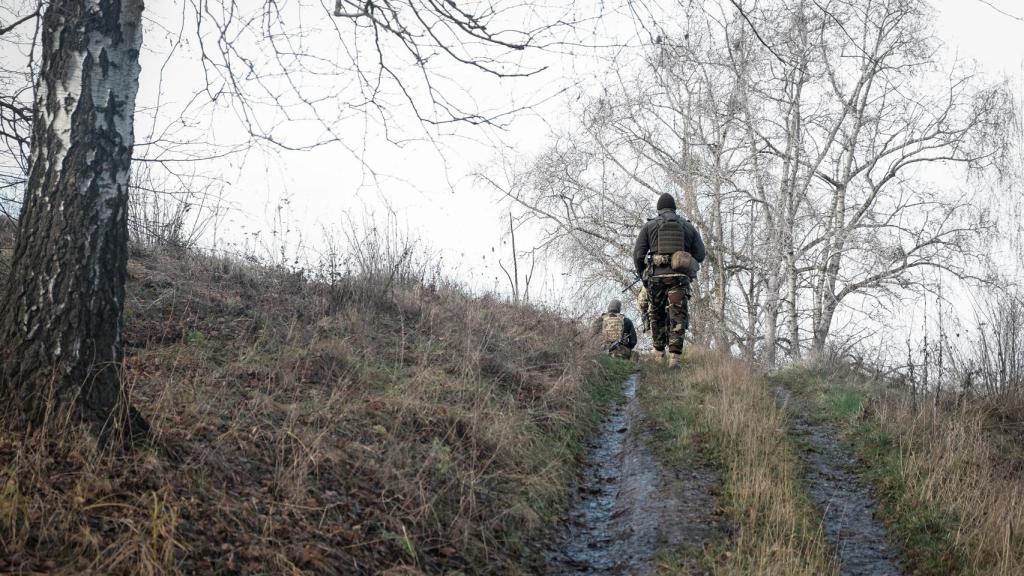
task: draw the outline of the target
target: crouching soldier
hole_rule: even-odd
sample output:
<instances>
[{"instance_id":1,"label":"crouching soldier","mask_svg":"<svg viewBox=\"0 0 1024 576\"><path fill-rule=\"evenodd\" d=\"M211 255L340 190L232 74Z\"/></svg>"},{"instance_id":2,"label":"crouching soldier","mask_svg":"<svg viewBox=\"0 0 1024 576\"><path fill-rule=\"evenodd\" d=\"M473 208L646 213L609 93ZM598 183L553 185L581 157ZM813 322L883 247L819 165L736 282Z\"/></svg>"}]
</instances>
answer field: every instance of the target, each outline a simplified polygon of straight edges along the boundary
<instances>
[{"instance_id":1,"label":"crouching soldier","mask_svg":"<svg viewBox=\"0 0 1024 576\"><path fill-rule=\"evenodd\" d=\"M595 320L593 331L594 335L601 335L602 342L609 355L615 357L623 359L631 359L632 351L637 343L637 335L632 321L621 313L621 302L615 298L609 303L608 310Z\"/></svg>"},{"instance_id":2,"label":"crouching soldier","mask_svg":"<svg viewBox=\"0 0 1024 576\"><path fill-rule=\"evenodd\" d=\"M679 364L686 331L689 323L688 302L691 295L690 283L696 277L699 265L705 258L705 247L699 232L688 220L676 214L676 204L671 194L661 194L657 202L657 216L651 219L640 229L634 248L633 258L636 272L645 282L650 305L652 336L656 360L662 360L668 347L668 366L673 367Z\"/></svg>"}]
</instances>

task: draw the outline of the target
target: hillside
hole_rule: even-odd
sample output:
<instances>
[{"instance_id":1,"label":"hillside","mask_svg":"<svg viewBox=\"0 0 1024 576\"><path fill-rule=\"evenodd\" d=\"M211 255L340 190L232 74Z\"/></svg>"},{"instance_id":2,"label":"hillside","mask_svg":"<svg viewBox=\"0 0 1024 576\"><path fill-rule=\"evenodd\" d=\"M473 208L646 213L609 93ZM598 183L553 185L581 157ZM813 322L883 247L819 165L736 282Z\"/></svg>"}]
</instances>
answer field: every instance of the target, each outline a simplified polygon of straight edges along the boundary
<instances>
[{"instance_id":1,"label":"hillside","mask_svg":"<svg viewBox=\"0 0 1024 576\"><path fill-rule=\"evenodd\" d=\"M0 437L0 572L136 574L195 573L380 573L476 571L484 565L497 572L533 571L541 560L535 545L563 506L586 432L598 421L598 401L625 376L620 365L605 370L588 355L576 325L544 310L464 295L456 286L405 269L389 277L348 275L326 284L286 272L222 259L153 251L132 256L126 313L127 377L133 401L158 433L153 445L127 457L99 454L86 437L66 438L57 445L33 438Z\"/></svg>"},{"instance_id":2,"label":"hillside","mask_svg":"<svg viewBox=\"0 0 1024 576\"><path fill-rule=\"evenodd\" d=\"M851 368L791 367L767 376L738 359L690 347L682 371L596 359L582 327L549 311L475 296L411 264L314 281L288 271L218 258L155 250L135 253L130 264L126 377L134 404L147 416L158 435L132 455L101 453L85 433L58 440L0 434L0 573L113 574L929 574L1019 574L1024 567L1023 402L1017 397L919 396L912 390L878 382Z\"/></svg>"}]
</instances>

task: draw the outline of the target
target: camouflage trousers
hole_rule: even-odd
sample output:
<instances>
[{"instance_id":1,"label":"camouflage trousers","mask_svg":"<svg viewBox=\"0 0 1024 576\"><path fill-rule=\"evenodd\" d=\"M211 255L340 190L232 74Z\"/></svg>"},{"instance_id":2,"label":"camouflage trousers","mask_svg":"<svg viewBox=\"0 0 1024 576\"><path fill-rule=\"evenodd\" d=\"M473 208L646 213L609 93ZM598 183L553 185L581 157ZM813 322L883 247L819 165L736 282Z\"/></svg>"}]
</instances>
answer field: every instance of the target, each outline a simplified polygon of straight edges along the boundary
<instances>
[{"instance_id":1,"label":"camouflage trousers","mask_svg":"<svg viewBox=\"0 0 1024 576\"><path fill-rule=\"evenodd\" d=\"M649 283L648 288L651 310L651 323L654 349L659 350L664 350L667 344L670 353L680 353L683 348L685 333L689 325L688 301L691 294L688 277L652 277Z\"/></svg>"}]
</instances>

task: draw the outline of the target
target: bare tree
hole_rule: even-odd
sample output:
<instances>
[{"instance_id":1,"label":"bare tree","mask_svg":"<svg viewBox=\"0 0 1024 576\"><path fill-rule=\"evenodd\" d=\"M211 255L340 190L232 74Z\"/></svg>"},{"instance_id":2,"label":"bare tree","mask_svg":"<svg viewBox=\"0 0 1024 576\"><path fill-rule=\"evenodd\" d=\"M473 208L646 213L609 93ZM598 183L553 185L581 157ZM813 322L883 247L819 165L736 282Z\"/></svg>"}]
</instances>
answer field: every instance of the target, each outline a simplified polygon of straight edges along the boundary
<instances>
[{"instance_id":1,"label":"bare tree","mask_svg":"<svg viewBox=\"0 0 1024 576\"><path fill-rule=\"evenodd\" d=\"M0 6L0 54L4 55L4 63L0 65L0 215L13 216L27 180L30 136L32 119L33 79L40 20L40 5L39 1L21 0ZM24 58L26 65L10 64L15 54Z\"/></svg>"},{"instance_id":2,"label":"bare tree","mask_svg":"<svg viewBox=\"0 0 1024 576\"><path fill-rule=\"evenodd\" d=\"M524 253L518 252L516 240L515 218L510 210L508 217L509 226L508 235L511 245L510 253L512 262L510 271L499 259L498 263L500 268L508 280L514 302L528 302L530 297L530 288L536 269L536 260L537 250L533 249ZM529 255L529 268L523 270L523 274L520 274L520 257Z\"/></svg>"},{"instance_id":3,"label":"bare tree","mask_svg":"<svg viewBox=\"0 0 1024 576\"><path fill-rule=\"evenodd\" d=\"M948 193L921 176L930 167L961 165L965 170L980 169L1005 150L1002 128L1009 110L1005 87L982 85L970 70L958 65L944 75L945 84L927 73L934 66L935 40L925 33L928 7L922 2L889 1L862 8L858 3L832 2L822 12L844 33L823 59L833 111L821 119L822 127L808 134L817 144L822 161L808 168L820 187L812 191L816 227L802 247L812 263L812 352L822 353L837 309L847 297L859 294L885 295L890 288L902 289L921 282L915 275L918 269L945 269L961 277L973 276L967 267L977 254L978 239L989 227L959 190ZM915 75L929 79L927 84L917 81Z\"/></svg>"},{"instance_id":4,"label":"bare tree","mask_svg":"<svg viewBox=\"0 0 1024 576\"><path fill-rule=\"evenodd\" d=\"M9 420L30 426L78 420L94 424L103 434L144 431L145 421L133 414L119 376L123 350L121 335L128 243L128 190L134 140L135 99L138 89L142 40L141 0L54 0L43 15L28 177L9 281L0 308L0 395ZM209 101L229 100L252 138L283 148L301 149L346 140L339 131L340 111L374 109L385 118L394 102L381 97L394 87L422 121L484 123L494 116L470 112L469 100L456 102L431 74L439 58L501 78L530 73L519 60L505 57L539 43L544 24L522 30L491 26L496 19L509 19L510 26L536 20L528 4L487 3L464 9L452 3L421 2L347 3L313 6L320 17L312 28L303 28L310 6L265 2L257 12L243 12L236 2L182 4L196 26ZM347 69L303 44L311 33L327 31L351 57ZM325 136L303 143L287 139L287 121L316 121ZM398 53L421 72L421 92L413 91L392 63ZM321 79L340 75L363 89L362 100ZM419 98L427 98L428 110L421 109ZM268 107L277 112L269 122Z\"/></svg>"},{"instance_id":5,"label":"bare tree","mask_svg":"<svg viewBox=\"0 0 1024 576\"><path fill-rule=\"evenodd\" d=\"M841 309L844 323L861 302L875 302L874 309L926 287L923 271L941 269L967 279L985 281L978 265L991 224L968 191L975 176L991 169L1005 152L1010 105L1005 85L987 83L966 63L943 64L940 44L930 33L930 9L924 0L883 0L866 4L847 0L752 2L731 1L688 8L685 30L673 29L665 18L638 73L620 80L582 108L578 129L559 135L550 149L509 185L497 186L547 227L552 236L586 251L589 268L617 281L627 265L629 234L642 220L647 202L663 190L679 194L684 210L706 236L711 256L700 278L695 317L698 338L755 354L770 368L781 350L793 361L823 358ZM562 249L562 254L579 263L578 254ZM858 334L845 334L842 341L857 341Z\"/></svg>"}]
</instances>

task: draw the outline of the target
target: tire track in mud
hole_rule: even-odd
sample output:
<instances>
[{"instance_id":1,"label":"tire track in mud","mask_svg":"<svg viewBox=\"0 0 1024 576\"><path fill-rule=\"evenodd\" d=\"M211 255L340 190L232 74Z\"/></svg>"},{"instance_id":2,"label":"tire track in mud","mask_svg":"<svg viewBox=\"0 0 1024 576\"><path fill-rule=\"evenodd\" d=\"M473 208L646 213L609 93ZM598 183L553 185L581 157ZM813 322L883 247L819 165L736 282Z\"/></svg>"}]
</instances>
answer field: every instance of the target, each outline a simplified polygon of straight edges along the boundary
<instances>
[{"instance_id":1,"label":"tire track in mud","mask_svg":"<svg viewBox=\"0 0 1024 576\"><path fill-rule=\"evenodd\" d=\"M625 401L614 406L604 420L592 441L567 520L547 553L545 575L641 575L653 572L655 557L659 550L676 550L682 547L698 550L721 537L723 532L713 513L716 505L712 490L720 483L718 473L710 469L696 467L688 470L669 471L653 454L645 442L641 410L635 398L640 374L633 374L624 384ZM701 573L698 554L689 560L692 573Z\"/></svg>"},{"instance_id":2,"label":"tire track in mud","mask_svg":"<svg viewBox=\"0 0 1024 576\"><path fill-rule=\"evenodd\" d=\"M784 387L779 386L774 389L777 400L791 416L791 430L796 439L805 445L806 449L799 451L806 470L805 480L811 499L821 512L824 531L828 541L835 549L840 567L839 573L845 576L879 576L900 575L899 555L888 539L888 533L884 524L876 518L877 504L869 487L863 483L854 471L855 460L850 452L839 440L837 430L829 424L812 422L806 415L806 407Z\"/></svg>"}]
</instances>

